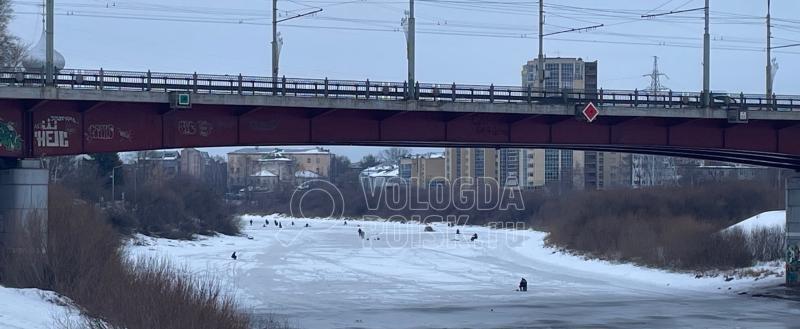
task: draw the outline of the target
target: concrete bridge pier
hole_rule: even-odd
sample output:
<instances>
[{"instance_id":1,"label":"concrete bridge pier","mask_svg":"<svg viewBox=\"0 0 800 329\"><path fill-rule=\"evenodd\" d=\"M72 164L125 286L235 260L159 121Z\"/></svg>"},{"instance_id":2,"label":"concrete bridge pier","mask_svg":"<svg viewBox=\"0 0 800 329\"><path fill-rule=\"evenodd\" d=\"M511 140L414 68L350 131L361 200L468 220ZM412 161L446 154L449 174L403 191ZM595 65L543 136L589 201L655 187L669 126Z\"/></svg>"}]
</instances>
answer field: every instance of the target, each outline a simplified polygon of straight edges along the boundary
<instances>
[{"instance_id":1,"label":"concrete bridge pier","mask_svg":"<svg viewBox=\"0 0 800 329\"><path fill-rule=\"evenodd\" d=\"M787 179L786 190L786 284L788 286L800 286L800 172Z\"/></svg>"},{"instance_id":2,"label":"concrete bridge pier","mask_svg":"<svg viewBox=\"0 0 800 329\"><path fill-rule=\"evenodd\" d=\"M7 252L19 252L32 247L45 246L34 242L30 238L42 238L42 243L46 242L48 211L48 194L49 172L44 168L39 160L19 160L12 168L0 169L0 250Z\"/></svg>"}]
</instances>

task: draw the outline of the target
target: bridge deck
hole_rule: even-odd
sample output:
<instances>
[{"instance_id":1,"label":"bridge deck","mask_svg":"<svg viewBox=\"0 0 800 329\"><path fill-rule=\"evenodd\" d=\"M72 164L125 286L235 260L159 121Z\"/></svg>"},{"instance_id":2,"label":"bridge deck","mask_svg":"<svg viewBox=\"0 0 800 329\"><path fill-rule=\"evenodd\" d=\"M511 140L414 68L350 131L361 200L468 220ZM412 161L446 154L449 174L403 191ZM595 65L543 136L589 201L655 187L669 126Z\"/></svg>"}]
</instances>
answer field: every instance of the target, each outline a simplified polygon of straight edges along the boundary
<instances>
[{"instance_id":1,"label":"bridge deck","mask_svg":"<svg viewBox=\"0 0 800 329\"><path fill-rule=\"evenodd\" d=\"M407 100L408 86L403 82L391 82L313 79L293 79L281 78L275 81L271 78L250 76L164 73L92 70L62 70L56 77L57 89L108 91L140 91L158 93L177 91L189 91L195 94L248 96L259 95L288 96L294 98L321 98L396 101ZM702 94L689 92L663 92L653 93L635 90L540 90L521 87L473 85L452 84L416 84L418 101L441 103L466 103L558 105L594 103L599 106L609 108L662 109L701 109ZM800 96L777 95L771 100L762 95L720 94L714 93L711 107L715 109L740 108L751 110L800 111ZM25 87L40 87L44 85L44 75L36 72L26 72L15 69L0 69L0 86ZM235 97L201 97L198 101L248 103L243 100L237 102ZM154 98L140 96L136 98L161 102L158 96ZM479 111L483 107L472 105L468 111ZM370 108L375 109L373 103Z\"/></svg>"}]
</instances>

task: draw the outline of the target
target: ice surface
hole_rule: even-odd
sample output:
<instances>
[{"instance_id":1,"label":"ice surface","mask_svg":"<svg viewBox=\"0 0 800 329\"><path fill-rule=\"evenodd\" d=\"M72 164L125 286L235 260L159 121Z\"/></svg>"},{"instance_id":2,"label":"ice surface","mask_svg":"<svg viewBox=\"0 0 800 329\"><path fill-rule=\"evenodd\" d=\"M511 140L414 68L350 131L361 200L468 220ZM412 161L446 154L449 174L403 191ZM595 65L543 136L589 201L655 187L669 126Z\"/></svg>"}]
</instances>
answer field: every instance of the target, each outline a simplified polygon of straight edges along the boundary
<instances>
[{"instance_id":1,"label":"ice surface","mask_svg":"<svg viewBox=\"0 0 800 329\"><path fill-rule=\"evenodd\" d=\"M348 220L346 227L342 220L289 218L278 216L243 216L245 237L212 237L189 242L140 237L140 243L129 247L131 255L152 255L169 257L192 273L212 275L221 279L226 288L257 313L286 315L296 324L304 328L512 328L593 326L616 327L791 327L800 310L794 302L737 295L758 287L779 285L783 278L737 279L727 283L722 277L696 279L692 273L676 273L624 264L616 264L565 254L544 246L545 233L525 230L501 230L467 226L451 227L438 223L432 224L436 232L423 232L425 225ZM528 280L529 292L517 292L516 288L521 276ZM370 240L361 240L356 232L360 225ZM474 243L468 239L474 232L480 236ZM283 223L283 230L274 226L274 219ZM239 259L233 260L229 257L235 250Z\"/></svg>"}]
</instances>

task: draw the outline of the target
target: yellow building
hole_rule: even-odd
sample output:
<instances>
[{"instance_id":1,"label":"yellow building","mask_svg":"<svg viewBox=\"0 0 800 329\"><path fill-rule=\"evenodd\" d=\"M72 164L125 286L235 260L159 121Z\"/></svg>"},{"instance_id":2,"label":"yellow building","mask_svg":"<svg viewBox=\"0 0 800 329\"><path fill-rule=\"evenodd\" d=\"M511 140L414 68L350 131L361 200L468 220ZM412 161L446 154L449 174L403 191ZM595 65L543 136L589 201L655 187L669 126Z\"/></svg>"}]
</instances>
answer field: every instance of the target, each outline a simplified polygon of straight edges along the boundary
<instances>
[{"instance_id":1,"label":"yellow building","mask_svg":"<svg viewBox=\"0 0 800 329\"><path fill-rule=\"evenodd\" d=\"M445 178L445 156L440 153L431 153L420 155L413 155L401 159L399 167L399 175L408 182L412 182L420 186L428 186L435 182L435 180Z\"/></svg>"},{"instance_id":2,"label":"yellow building","mask_svg":"<svg viewBox=\"0 0 800 329\"><path fill-rule=\"evenodd\" d=\"M291 163L286 166L295 173L274 173L282 180L293 180L300 172L302 177L317 175L321 178L328 178L333 155L329 150L321 148L293 149L265 148L255 147L241 149L228 153L228 185L230 189L239 189L247 186L250 178L266 170L274 171L274 168L267 168L268 159L283 158L291 159Z\"/></svg>"}]
</instances>

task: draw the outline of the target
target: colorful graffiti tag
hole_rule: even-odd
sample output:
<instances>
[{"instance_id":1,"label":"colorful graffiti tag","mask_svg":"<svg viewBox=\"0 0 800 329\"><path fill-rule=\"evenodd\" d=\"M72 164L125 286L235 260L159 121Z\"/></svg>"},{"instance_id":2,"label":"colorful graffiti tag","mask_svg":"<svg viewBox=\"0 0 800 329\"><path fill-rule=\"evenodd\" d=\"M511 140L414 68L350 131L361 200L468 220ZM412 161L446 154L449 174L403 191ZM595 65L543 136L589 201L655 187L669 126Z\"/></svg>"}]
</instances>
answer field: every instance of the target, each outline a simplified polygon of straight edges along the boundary
<instances>
[{"instance_id":1,"label":"colorful graffiti tag","mask_svg":"<svg viewBox=\"0 0 800 329\"><path fill-rule=\"evenodd\" d=\"M22 146L22 139L20 135L16 130L13 123L4 121L0 117L0 147L8 151L14 151L19 150Z\"/></svg>"},{"instance_id":2,"label":"colorful graffiti tag","mask_svg":"<svg viewBox=\"0 0 800 329\"><path fill-rule=\"evenodd\" d=\"M794 244L787 247L786 269L786 281L787 285L800 285L800 245Z\"/></svg>"}]
</instances>

